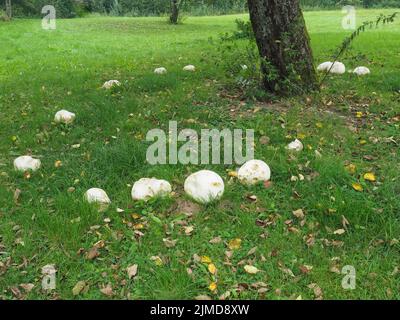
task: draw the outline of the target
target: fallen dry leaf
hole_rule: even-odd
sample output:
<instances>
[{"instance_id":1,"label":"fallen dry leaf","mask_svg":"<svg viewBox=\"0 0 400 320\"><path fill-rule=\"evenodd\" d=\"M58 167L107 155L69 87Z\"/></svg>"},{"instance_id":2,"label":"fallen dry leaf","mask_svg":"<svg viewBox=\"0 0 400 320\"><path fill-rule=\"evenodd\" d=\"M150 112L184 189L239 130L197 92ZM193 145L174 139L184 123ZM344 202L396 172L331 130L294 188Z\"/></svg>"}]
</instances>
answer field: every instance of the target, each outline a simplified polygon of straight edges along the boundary
<instances>
[{"instance_id":1,"label":"fallen dry leaf","mask_svg":"<svg viewBox=\"0 0 400 320\"><path fill-rule=\"evenodd\" d=\"M220 237L216 237L212 239L208 242L212 244L217 244L222 242L222 238Z\"/></svg>"},{"instance_id":2,"label":"fallen dry leaf","mask_svg":"<svg viewBox=\"0 0 400 320\"><path fill-rule=\"evenodd\" d=\"M363 190L363 188L361 184L357 183L352 183L352 185L353 189L359 192L362 192Z\"/></svg>"},{"instance_id":3,"label":"fallen dry leaf","mask_svg":"<svg viewBox=\"0 0 400 320\"><path fill-rule=\"evenodd\" d=\"M209 264L213 262L212 261L210 257L206 256L202 256L200 261L201 263L205 263Z\"/></svg>"},{"instance_id":4,"label":"fallen dry leaf","mask_svg":"<svg viewBox=\"0 0 400 320\"><path fill-rule=\"evenodd\" d=\"M109 297L113 296L113 290L111 284L107 284L107 286L101 288L100 291L100 292Z\"/></svg>"},{"instance_id":5,"label":"fallen dry leaf","mask_svg":"<svg viewBox=\"0 0 400 320\"><path fill-rule=\"evenodd\" d=\"M128 269L126 269L128 274L129 279L131 279L137 275L138 267L138 265L136 264L133 265L126 268Z\"/></svg>"},{"instance_id":6,"label":"fallen dry leaf","mask_svg":"<svg viewBox=\"0 0 400 320\"><path fill-rule=\"evenodd\" d=\"M250 274L257 274L259 271L259 269L255 267L250 265L246 265L244 268L245 271Z\"/></svg>"},{"instance_id":7,"label":"fallen dry leaf","mask_svg":"<svg viewBox=\"0 0 400 320\"><path fill-rule=\"evenodd\" d=\"M236 250L240 249L242 240L239 238L235 238L237 239L230 240L228 244L229 249L232 250Z\"/></svg>"},{"instance_id":8,"label":"fallen dry leaf","mask_svg":"<svg viewBox=\"0 0 400 320\"><path fill-rule=\"evenodd\" d=\"M372 182L376 182L376 178L374 174L370 172L369 173L365 173L364 176L363 176L366 181Z\"/></svg>"},{"instance_id":9,"label":"fallen dry leaf","mask_svg":"<svg viewBox=\"0 0 400 320\"><path fill-rule=\"evenodd\" d=\"M304 219L305 216L303 210L301 209L297 209L299 210L293 211L293 215L297 218L300 219Z\"/></svg>"},{"instance_id":10,"label":"fallen dry leaf","mask_svg":"<svg viewBox=\"0 0 400 320\"><path fill-rule=\"evenodd\" d=\"M72 290L72 294L75 296L79 295L82 292L86 286L86 282L84 281L78 281Z\"/></svg>"},{"instance_id":11,"label":"fallen dry leaf","mask_svg":"<svg viewBox=\"0 0 400 320\"><path fill-rule=\"evenodd\" d=\"M216 266L212 263L208 265L208 270L211 274L215 275L217 271Z\"/></svg>"},{"instance_id":12,"label":"fallen dry leaf","mask_svg":"<svg viewBox=\"0 0 400 320\"><path fill-rule=\"evenodd\" d=\"M216 291L217 287L217 284L214 282L212 282L209 286L209 290L213 292Z\"/></svg>"}]
</instances>

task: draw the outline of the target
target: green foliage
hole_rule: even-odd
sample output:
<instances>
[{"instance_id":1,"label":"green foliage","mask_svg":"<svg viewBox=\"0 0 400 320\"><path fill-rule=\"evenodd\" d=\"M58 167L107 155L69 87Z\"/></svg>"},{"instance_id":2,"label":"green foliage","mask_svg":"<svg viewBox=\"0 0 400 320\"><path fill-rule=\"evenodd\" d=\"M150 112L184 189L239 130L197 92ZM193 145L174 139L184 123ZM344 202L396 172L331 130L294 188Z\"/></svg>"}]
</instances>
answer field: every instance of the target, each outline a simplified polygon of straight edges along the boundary
<instances>
[{"instance_id":1,"label":"green foliage","mask_svg":"<svg viewBox=\"0 0 400 320\"><path fill-rule=\"evenodd\" d=\"M97 13L115 16L160 16L168 14L170 10L170 5L169 0L63 0L13 0L13 10L15 16L40 16L41 8L45 5L50 4L55 6L57 10L57 16L63 18L69 18L83 15L86 13ZM206 15L214 15L240 13L247 11L247 0L183 0L181 6L181 11L193 16ZM306 9L323 8L339 8L345 5L353 5L365 7L400 7L400 0L301 0L302 7Z\"/></svg>"}]
</instances>

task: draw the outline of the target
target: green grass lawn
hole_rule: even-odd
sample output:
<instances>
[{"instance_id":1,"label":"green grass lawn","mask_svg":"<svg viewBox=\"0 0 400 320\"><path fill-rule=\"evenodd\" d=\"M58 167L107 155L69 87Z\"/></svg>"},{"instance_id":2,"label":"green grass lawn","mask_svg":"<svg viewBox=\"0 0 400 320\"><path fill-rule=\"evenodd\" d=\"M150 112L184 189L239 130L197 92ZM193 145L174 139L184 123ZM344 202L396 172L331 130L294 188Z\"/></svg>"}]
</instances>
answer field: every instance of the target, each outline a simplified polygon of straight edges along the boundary
<instances>
[{"instance_id":1,"label":"green grass lawn","mask_svg":"<svg viewBox=\"0 0 400 320\"><path fill-rule=\"evenodd\" d=\"M220 60L220 34L235 30L235 19L243 16L189 18L181 25L171 26L162 18L91 18L57 21L57 31L43 31L39 20L17 20L0 26L0 297L38 299L192 299L203 294L215 299L228 292L230 299L311 299L322 297L328 299L399 299L400 179L399 149L400 83L400 22L370 30L357 39L343 61L350 70L362 64L372 69L369 77L357 78L350 74L330 78L321 93L267 103L241 99L225 85L231 81ZM238 166L149 165L146 161L146 133L153 128L167 129L169 120L177 120L179 128L251 128L256 132L256 158L266 161L272 169L272 187L246 187L227 175ZM305 13L317 64L329 59L348 32L341 29L342 13L333 11ZM218 172L226 180L223 200L207 206L194 205L183 193L183 183L188 174L204 168ZM133 202L130 197L131 185L142 176L169 180L174 187L174 196L145 203ZM105 189L113 202L109 210L102 214L83 200L83 193L92 186ZM42 168L28 177L14 171L12 163L15 157L30 153L42 160ZM54 263L57 270L57 289L49 293L41 290L41 267ZM341 268L347 265L355 266L357 281L355 290L343 290ZM54 113L61 108L77 113L75 124L68 126L53 124ZM298 155L289 154L285 146L297 136L303 140L306 149ZM123 88L113 93L101 89L103 82L111 79L121 80ZM359 11L358 23L394 10ZM102 245L95 259L87 259L86 253L100 240ZM216 276L197 257L208 256L217 268ZM79 281L85 281L86 288L75 297L71 291ZM138 274L130 280L125 268L138 264ZM155 76L152 71L161 65L168 68L167 76ZM241 238L241 245L230 254L229 241ZM261 271L256 274L245 273L244 265L255 265ZM197 73L183 73L182 66L196 64ZM301 208L307 217L301 222L292 212ZM368 171L375 174L376 182L365 181L363 177ZM178 241L174 247L166 247L165 238ZM107 284L113 288L112 296L101 291ZM362 193L353 189L352 184L359 182L363 187ZM35 284L29 294L20 284ZM300 174L306 178L292 183L291 178ZM186 236L184 226L193 226L193 232ZM346 169L348 164L356 165L353 173ZM211 291L209 287L215 281L218 290ZM53 165L59 160L63 162L60 168ZM14 199L16 188L22 192ZM316 157L315 149L323 156ZM257 201L249 200L255 194Z\"/></svg>"}]
</instances>

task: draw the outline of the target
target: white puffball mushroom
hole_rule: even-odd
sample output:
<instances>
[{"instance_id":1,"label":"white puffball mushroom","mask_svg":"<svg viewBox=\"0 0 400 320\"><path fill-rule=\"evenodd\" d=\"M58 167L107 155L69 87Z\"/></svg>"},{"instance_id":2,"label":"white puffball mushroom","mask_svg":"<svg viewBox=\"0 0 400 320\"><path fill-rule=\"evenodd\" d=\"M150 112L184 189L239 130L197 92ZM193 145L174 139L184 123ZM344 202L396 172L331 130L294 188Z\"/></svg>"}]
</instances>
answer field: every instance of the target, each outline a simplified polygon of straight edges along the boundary
<instances>
[{"instance_id":1,"label":"white puffball mushroom","mask_svg":"<svg viewBox=\"0 0 400 320\"><path fill-rule=\"evenodd\" d=\"M323 71L327 72L330 68L332 66L332 62L328 61L327 62L321 63L317 68L317 70L322 72Z\"/></svg>"},{"instance_id":2,"label":"white puffball mushroom","mask_svg":"<svg viewBox=\"0 0 400 320\"><path fill-rule=\"evenodd\" d=\"M248 70L248 66L244 64L242 65L241 66L242 70Z\"/></svg>"},{"instance_id":3,"label":"white puffball mushroom","mask_svg":"<svg viewBox=\"0 0 400 320\"><path fill-rule=\"evenodd\" d=\"M154 73L160 75L165 74L167 73L167 69L163 67L158 67L160 68L156 68L154 71Z\"/></svg>"},{"instance_id":4,"label":"white puffball mushroom","mask_svg":"<svg viewBox=\"0 0 400 320\"><path fill-rule=\"evenodd\" d=\"M224 190L224 182L222 178L216 173L212 171L207 170L203 170L195 173L189 176L186 180L184 184L184 189L187 194L197 202L205 204L219 199L223 196Z\"/></svg>"},{"instance_id":5,"label":"white puffball mushroom","mask_svg":"<svg viewBox=\"0 0 400 320\"><path fill-rule=\"evenodd\" d=\"M108 80L110 81L106 81L103 85L102 88L106 89L110 89L114 87L115 86L119 86L122 84L117 80Z\"/></svg>"},{"instance_id":6,"label":"white puffball mushroom","mask_svg":"<svg viewBox=\"0 0 400 320\"><path fill-rule=\"evenodd\" d=\"M35 159L30 156L20 156L14 160L14 166L15 170L23 172L28 171L37 171L41 166L41 162L39 159Z\"/></svg>"},{"instance_id":7,"label":"white puffball mushroom","mask_svg":"<svg viewBox=\"0 0 400 320\"><path fill-rule=\"evenodd\" d=\"M335 62L333 63L329 61L321 64L317 67L317 70L320 71L328 72L328 71L333 74L343 74L346 72L346 68L344 64L340 62Z\"/></svg>"},{"instance_id":8,"label":"white puffball mushroom","mask_svg":"<svg viewBox=\"0 0 400 320\"><path fill-rule=\"evenodd\" d=\"M55 115L54 121L57 123L71 124L71 123L75 120L76 116L75 114L66 110L59 110Z\"/></svg>"},{"instance_id":9,"label":"white puffball mushroom","mask_svg":"<svg viewBox=\"0 0 400 320\"><path fill-rule=\"evenodd\" d=\"M143 178L134 183L131 194L133 200L142 200L146 201L154 197L160 197L168 195L172 192L172 188L169 182L165 180L160 180L153 178Z\"/></svg>"},{"instance_id":10,"label":"white puffball mushroom","mask_svg":"<svg viewBox=\"0 0 400 320\"><path fill-rule=\"evenodd\" d=\"M330 73L335 74L344 74L346 72L346 68L344 64L340 62L335 62L333 65L333 66L330 71Z\"/></svg>"},{"instance_id":11,"label":"white puffball mushroom","mask_svg":"<svg viewBox=\"0 0 400 320\"><path fill-rule=\"evenodd\" d=\"M299 152L303 150L304 148L303 144L300 140L296 139L287 146L287 149L291 151L295 151Z\"/></svg>"},{"instance_id":12,"label":"white puffball mushroom","mask_svg":"<svg viewBox=\"0 0 400 320\"><path fill-rule=\"evenodd\" d=\"M353 72L355 74L359 76L362 76L367 75L371 73L369 68L361 66L356 68L355 68Z\"/></svg>"},{"instance_id":13,"label":"white puffball mushroom","mask_svg":"<svg viewBox=\"0 0 400 320\"><path fill-rule=\"evenodd\" d=\"M88 190L87 190L85 194L85 197L88 202L92 204L93 203L99 205L99 211L101 212L107 210L108 207L111 202L111 201L107 194L104 190L97 188L92 188Z\"/></svg>"},{"instance_id":14,"label":"white puffball mushroom","mask_svg":"<svg viewBox=\"0 0 400 320\"><path fill-rule=\"evenodd\" d=\"M264 161L260 160L250 160L241 167L238 172L238 178L240 182L246 185L253 185L262 182L270 180L271 176L271 172L270 168Z\"/></svg>"},{"instance_id":15,"label":"white puffball mushroom","mask_svg":"<svg viewBox=\"0 0 400 320\"><path fill-rule=\"evenodd\" d=\"M194 72L196 71L196 67L193 65L188 65L184 67L183 70L186 71L190 72Z\"/></svg>"}]
</instances>

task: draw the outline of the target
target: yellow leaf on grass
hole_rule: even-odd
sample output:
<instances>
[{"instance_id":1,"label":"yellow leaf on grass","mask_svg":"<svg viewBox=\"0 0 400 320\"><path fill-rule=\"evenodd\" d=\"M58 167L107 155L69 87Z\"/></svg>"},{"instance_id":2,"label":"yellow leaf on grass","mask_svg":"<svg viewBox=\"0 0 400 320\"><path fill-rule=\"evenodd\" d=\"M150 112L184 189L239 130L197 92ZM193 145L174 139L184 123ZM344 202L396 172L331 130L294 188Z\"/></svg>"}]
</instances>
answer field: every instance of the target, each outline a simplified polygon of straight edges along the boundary
<instances>
[{"instance_id":1,"label":"yellow leaf on grass","mask_svg":"<svg viewBox=\"0 0 400 320\"><path fill-rule=\"evenodd\" d=\"M209 290L214 292L214 290L215 292L217 288L217 284L214 282L212 282L209 286Z\"/></svg>"},{"instance_id":2,"label":"yellow leaf on grass","mask_svg":"<svg viewBox=\"0 0 400 320\"><path fill-rule=\"evenodd\" d=\"M229 173L228 171L228 176L233 177L238 177L238 173L235 171L230 171Z\"/></svg>"},{"instance_id":3,"label":"yellow leaf on grass","mask_svg":"<svg viewBox=\"0 0 400 320\"><path fill-rule=\"evenodd\" d=\"M376 178L374 174L369 172L370 173L365 173L364 175L364 179L371 182L375 182L376 180Z\"/></svg>"},{"instance_id":4,"label":"yellow leaf on grass","mask_svg":"<svg viewBox=\"0 0 400 320\"><path fill-rule=\"evenodd\" d=\"M207 263L208 264L212 263L212 261L210 257L206 256L202 256L200 261L203 263Z\"/></svg>"},{"instance_id":5,"label":"yellow leaf on grass","mask_svg":"<svg viewBox=\"0 0 400 320\"><path fill-rule=\"evenodd\" d=\"M357 183L353 183L352 186L354 190L361 192L363 191L363 188L361 184Z\"/></svg>"},{"instance_id":6,"label":"yellow leaf on grass","mask_svg":"<svg viewBox=\"0 0 400 320\"><path fill-rule=\"evenodd\" d=\"M217 271L216 266L212 263L208 265L208 269L211 274L215 275Z\"/></svg>"},{"instance_id":7,"label":"yellow leaf on grass","mask_svg":"<svg viewBox=\"0 0 400 320\"><path fill-rule=\"evenodd\" d=\"M230 240L228 244L228 246L230 250L235 250L240 249L242 240L239 238L235 238L237 239Z\"/></svg>"},{"instance_id":8,"label":"yellow leaf on grass","mask_svg":"<svg viewBox=\"0 0 400 320\"><path fill-rule=\"evenodd\" d=\"M356 172L356 166L354 164L350 164L345 167L347 171L351 174L355 174Z\"/></svg>"},{"instance_id":9,"label":"yellow leaf on grass","mask_svg":"<svg viewBox=\"0 0 400 320\"><path fill-rule=\"evenodd\" d=\"M259 272L258 268L254 267L255 266L246 265L244 268L245 271L250 274L257 274Z\"/></svg>"}]
</instances>

